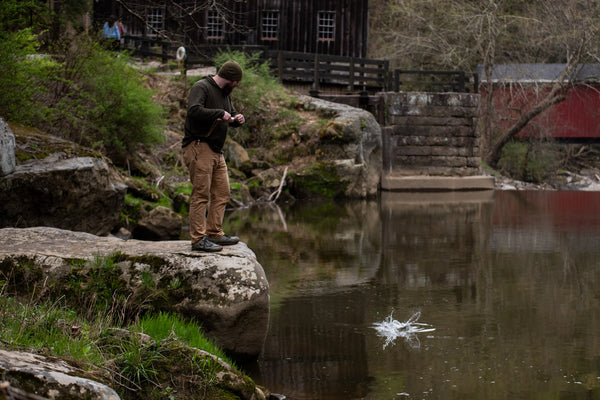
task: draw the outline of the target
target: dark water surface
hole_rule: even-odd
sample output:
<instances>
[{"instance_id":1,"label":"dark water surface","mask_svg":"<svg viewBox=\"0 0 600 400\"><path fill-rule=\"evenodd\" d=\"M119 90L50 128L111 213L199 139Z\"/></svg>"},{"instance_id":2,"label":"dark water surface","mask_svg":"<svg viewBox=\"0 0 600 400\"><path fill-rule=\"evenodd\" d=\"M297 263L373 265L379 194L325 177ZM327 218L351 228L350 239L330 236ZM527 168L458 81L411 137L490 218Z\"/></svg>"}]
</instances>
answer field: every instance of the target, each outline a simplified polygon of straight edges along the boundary
<instances>
[{"instance_id":1,"label":"dark water surface","mask_svg":"<svg viewBox=\"0 0 600 400\"><path fill-rule=\"evenodd\" d=\"M279 209L267 206L241 210L227 216L226 231L237 234L254 250L270 281L271 314L269 331L261 358L245 368L256 382L291 399L600 399L600 192L542 192L506 191L444 194L417 194L383 193L379 200L347 203L306 203ZM397 339L388 345L372 326L391 315L398 321L405 321L420 310L420 321L436 330Z\"/></svg>"}]
</instances>

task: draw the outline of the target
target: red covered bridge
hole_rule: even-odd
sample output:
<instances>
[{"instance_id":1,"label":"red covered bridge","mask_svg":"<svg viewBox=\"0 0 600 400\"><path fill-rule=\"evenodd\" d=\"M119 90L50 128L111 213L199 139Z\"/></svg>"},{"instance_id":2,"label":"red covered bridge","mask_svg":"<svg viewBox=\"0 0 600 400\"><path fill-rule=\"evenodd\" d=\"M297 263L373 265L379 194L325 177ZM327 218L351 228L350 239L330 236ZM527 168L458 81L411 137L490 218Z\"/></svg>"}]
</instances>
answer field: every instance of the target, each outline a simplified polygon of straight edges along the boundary
<instances>
[{"instance_id":1,"label":"red covered bridge","mask_svg":"<svg viewBox=\"0 0 600 400\"><path fill-rule=\"evenodd\" d=\"M580 66L567 96L566 100L551 107L539 115L531 121L520 136L530 135L540 137L551 137L562 141L573 142L600 142L600 64L586 64ZM522 112L526 112L545 97L550 90L552 83L558 80L566 64L499 64L494 67L493 75L494 91L494 101L500 128L507 128L511 126ZM486 79L480 66L477 70L484 81ZM480 92L485 92L485 85L480 85Z\"/></svg>"}]
</instances>

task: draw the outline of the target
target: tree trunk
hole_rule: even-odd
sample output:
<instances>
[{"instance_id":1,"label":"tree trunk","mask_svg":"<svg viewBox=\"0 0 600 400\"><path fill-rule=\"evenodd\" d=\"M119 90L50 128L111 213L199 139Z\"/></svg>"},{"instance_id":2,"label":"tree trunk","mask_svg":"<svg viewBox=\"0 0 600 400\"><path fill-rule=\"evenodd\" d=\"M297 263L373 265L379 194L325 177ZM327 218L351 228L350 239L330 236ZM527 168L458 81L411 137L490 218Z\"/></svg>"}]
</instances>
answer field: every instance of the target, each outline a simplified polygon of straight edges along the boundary
<instances>
[{"instance_id":1,"label":"tree trunk","mask_svg":"<svg viewBox=\"0 0 600 400\"><path fill-rule=\"evenodd\" d=\"M521 114L521 115L517 122L500 137L494 145L488 156L486 161L492 168L496 169L498 165L504 145L509 142L509 140L515 136L534 118L553 105L561 102L566 99L567 93L568 91L566 86L563 86L563 82L555 82L551 91L543 100L526 113Z\"/></svg>"}]
</instances>

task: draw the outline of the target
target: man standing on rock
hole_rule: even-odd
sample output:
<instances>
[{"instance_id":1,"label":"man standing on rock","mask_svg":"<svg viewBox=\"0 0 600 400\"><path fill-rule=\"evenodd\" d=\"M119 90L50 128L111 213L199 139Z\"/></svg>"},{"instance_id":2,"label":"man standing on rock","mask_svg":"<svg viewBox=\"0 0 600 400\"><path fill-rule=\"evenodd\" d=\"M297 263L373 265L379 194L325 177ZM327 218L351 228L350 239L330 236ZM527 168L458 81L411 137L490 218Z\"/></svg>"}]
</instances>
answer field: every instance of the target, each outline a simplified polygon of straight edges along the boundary
<instances>
[{"instance_id":1,"label":"man standing on rock","mask_svg":"<svg viewBox=\"0 0 600 400\"><path fill-rule=\"evenodd\" d=\"M232 104L230 95L234 88L238 87L243 75L241 66L236 61L226 61L219 70L217 74L205 77L194 84L189 94L185 127L185 133L182 143L184 161L189 171L191 183L193 187L190 202L189 219L192 250L197 251L218 252L225 245L233 245L239 242L239 237L224 234L222 227L225 210L230 197L230 190L227 166L222 152L229 126L237 127L246 122L244 116L236 111Z\"/></svg>"}]
</instances>

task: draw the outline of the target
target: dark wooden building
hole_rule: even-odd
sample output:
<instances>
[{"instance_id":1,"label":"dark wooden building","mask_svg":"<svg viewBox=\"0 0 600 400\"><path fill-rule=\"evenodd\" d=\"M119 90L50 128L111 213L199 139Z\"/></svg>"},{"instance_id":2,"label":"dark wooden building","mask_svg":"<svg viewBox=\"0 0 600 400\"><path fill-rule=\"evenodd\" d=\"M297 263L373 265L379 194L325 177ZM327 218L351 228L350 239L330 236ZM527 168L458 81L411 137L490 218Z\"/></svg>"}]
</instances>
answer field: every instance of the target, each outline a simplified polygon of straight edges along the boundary
<instances>
[{"instance_id":1,"label":"dark wooden building","mask_svg":"<svg viewBox=\"0 0 600 400\"><path fill-rule=\"evenodd\" d=\"M125 27L127 35L133 39L140 38L169 42L174 46L184 46L192 52L218 46L242 46L276 50L366 58L368 45L369 9L368 0L180 0L94 0L94 21L99 28L110 15L117 16Z\"/></svg>"}]
</instances>

